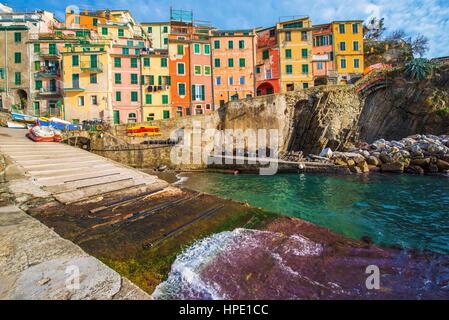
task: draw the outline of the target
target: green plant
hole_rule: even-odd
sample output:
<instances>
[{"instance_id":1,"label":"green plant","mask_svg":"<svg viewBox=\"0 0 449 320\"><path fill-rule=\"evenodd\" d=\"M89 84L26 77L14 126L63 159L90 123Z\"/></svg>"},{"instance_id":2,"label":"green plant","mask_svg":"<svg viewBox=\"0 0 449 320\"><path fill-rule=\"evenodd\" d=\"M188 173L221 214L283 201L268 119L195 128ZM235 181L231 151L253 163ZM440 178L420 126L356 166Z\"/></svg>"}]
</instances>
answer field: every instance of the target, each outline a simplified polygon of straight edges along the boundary
<instances>
[{"instance_id":1,"label":"green plant","mask_svg":"<svg viewBox=\"0 0 449 320\"><path fill-rule=\"evenodd\" d=\"M436 69L440 67L441 64L435 61L431 61L427 59L423 58L417 58L412 60L405 65L405 73L410 79L421 81L429 77Z\"/></svg>"},{"instance_id":2,"label":"green plant","mask_svg":"<svg viewBox=\"0 0 449 320\"><path fill-rule=\"evenodd\" d=\"M426 99L426 103L430 108L430 112L435 112L440 115L444 115L448 113L449 111L449 93L446 91L439 89L434 89L431 95Z\"/></svg>"}]
</instances>

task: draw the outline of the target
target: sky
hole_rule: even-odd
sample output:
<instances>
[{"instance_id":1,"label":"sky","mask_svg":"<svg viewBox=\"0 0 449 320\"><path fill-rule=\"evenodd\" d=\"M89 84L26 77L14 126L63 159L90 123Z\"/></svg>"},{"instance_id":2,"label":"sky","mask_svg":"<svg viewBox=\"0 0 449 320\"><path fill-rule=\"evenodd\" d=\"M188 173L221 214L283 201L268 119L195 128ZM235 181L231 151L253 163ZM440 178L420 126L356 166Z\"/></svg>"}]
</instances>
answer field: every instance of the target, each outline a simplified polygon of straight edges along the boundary
<instances>
[{"instance_id":1,"label":"sky","mask_svg":"<svg viewBox=\"0 0 449 320\"><path fill-rule=\"evenodd\" d=\"M285 20L293 16L301 16L308 15L314 24L318 24L336 20L366 20L372 17L384 17L388 31L402 29L413 37L420 33L429 38L429 45L430 49L426 56L431 57L449 56L449 0L257 0L190 0L186 1L178 0L165 1L161 0L110 0L88 1L50 0L10 0L1 2L13 7L15 11L42 9L54 12L60 20L64 20L65 7L69 5L75 5L82 9L127 9L131 11L136 20L142 22L165 21L169 18L170 6L176 9L193 10L195 20L211 21L215 27L222 29L235 29L271 26L281 18Z\"/></svg>"}]
</instances>

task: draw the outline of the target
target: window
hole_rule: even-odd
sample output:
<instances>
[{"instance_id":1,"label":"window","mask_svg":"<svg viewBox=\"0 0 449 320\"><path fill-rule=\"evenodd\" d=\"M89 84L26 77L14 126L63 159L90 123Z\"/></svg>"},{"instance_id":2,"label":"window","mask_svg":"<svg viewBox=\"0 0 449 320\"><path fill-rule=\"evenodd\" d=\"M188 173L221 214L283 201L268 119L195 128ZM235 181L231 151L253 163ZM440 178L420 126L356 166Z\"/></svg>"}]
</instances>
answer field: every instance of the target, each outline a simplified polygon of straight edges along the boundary
<instances>
[{"instance_id":1,"label":"window","mask_svg":"<svg viewBox=\"0 0 449 320\"><path fill-rule=\"evenodd\" d=\"M228 49L233 49L234 47L234 41L233 40L229 40L228 43Z\"/></svg>"},{"instance_id":2,"label":"window","mask_svg":"<svg viewBox=\"0 0 449 320\"><path fill-rule=\"evenodd\" d=\"M229 77L229 85L233 85L233 77Z\"/></svg>"},{"instance_id":3,"label":"window","mask_svg":"<svg viewBox=\"0 0 449 320\"><path fill-rule=\"evenodd\" d=\"M264 59L269 59L269 50L265 50L264 52L263 50L263 59L266 60Z\"/></svg>"},{"instance_id":4,"label":"window","mask_svg":"<svg viewBox=\"0 0 449 320\"><path fill-rule=\"evenodd\" d=\"M219 58L217 58L214 60L214 64L216 68L220 67L221 63Z\"/></svg>"},{"instance_id":5,"label":"window","mask_svg":"<svg viewBox=\"0 0 449 320\"><path fill-rule=\"evenodd\" d=\"M239 40L239 49L244 49L245 47L245 41L243 40Z\"/></svg>"},{"instance_id":6,"label":"window","mask_svg":"<svg viewBox=\"0 0 449 320\"><path fill-rule=\"evenodd\" d=\"M21 63L21 53L19 52L15 52L14 57L14 62L17 63Z\"/></svg>"},{"instance_id":7,"label":"window","mask_svg":"<svg viewBox=\"0 0 449 320\"><path fill-rule=\"evenodd\" d=\"M238 94L233 95L231 97L231 101L237 101L239 98Z\"/></svg>"},{"instance_id":8,"label":"window","mask_svg":"<svg viewBox=\"0 0 449 320\"><path fill-rule=\"evenodd\" d=\"M90 74L90 83L92 84L96 84L97 82L97 74Z\"/></svg>"},{"instance_id":9,"label":"window","mask_svg":"<svg viewBox=\"0 0 449 320\"><path fill-rule=\"evenodd\" d=\"M167 67L168 65L168 63L167 58L161 58L161 67Z\"/></svg>"},{"instance_id":10,"label":"window","mask_svg":"<svg viewBox=\"0 0 449 320\"><path fill-rule=\"evenodd\" d=\"M131 74L131 84L138 84L138 74Z\"/></svg>"},{"instance_id":11,"label":"window","mask_svg":"<svg viewBox=\"0 0 449 320\"><path fill-rule=\"evenodd\" d=\"M304 49L301 50L302 56L302 58L307 58L308 56L308 49L306 48Z\"/></svg>"},{"instance_id":12,"label":"window","mask_svg":"<svg viewBox=\"0 0 449 320\"><path fill-rule=\"evenodd\" d=\"M163 110L163 119L169 119L170 117L170 111L167 110Z\"/></svg>"},{"instance_id":13,"label":"window","mask_svg":"<svg viewBox=\"0 0 449 320\"><path fill-rule=\"evenodd\" d=\"M39 71L41 68L41 66L40 61L35 61L34 64L34 69L35 71Z\"/></svg>"},{"instance_id":14,"label":"window","mask_svg":"<svg viewBox=\"0 0 449 320\"><path fill-rule=\"evenodd\" d=\"M177 63L177 74L180 75L185 75L185 64L183 63Z\"/></svg>"},{"instance_id":15,"label":"window","mask_svg":"<svg viewBox=\"0 0 449 320\"><path fill-rule=\"evenodd\" d=\"M204 54L206 55L210 55L210 44L205 44L204 47Z\"/></svg>"},{"instance_id":16,"label":"window","mask_svg":"<svg viewBox=\"0 0 449 320\"><path fill-rule=\"evenodd\" d=\"M286 86L287 91L294 91L294 84L292 83L288 84Z\"/></svg>"},{"instance_id":17,"label":"window","mask_svg":"<svg viewBox=\"0 0 449 320\"><path fill-rule=\"evenodd\" d=\"M84 96L79 96L78 99L78 106L84 106Z\"/></svg>"},{"instance_id":18,"label":"window","mask_svg":"<svg viewBox=\"0 0 449 320\"><path fill-rule=\"evenodd\" d=\"M128 122L133 122L133 123L137 121L137 117L136 113L128 113Z\"/></svg>"},{"instance_id":19,"label":"window","mask_svg":"<svg viewBox=\"0 0 449 320\"><path fill-rule=\"evenodd\" d=\"M204 66L204 75L211 75L211 67L209 66Z\"/></svg>"},{"instance_id":20,"label":"window","mask_svg":"<svg viewBox=\"0 0 449 320\"><path fill-rule=\"evenodd\" d=\"M245 76L241 76L239 80L240 85L245 85Z\"/></svg>"},{"instance_id":21,"label":"window","mask_svg":"<svg viewBox=\"0 0 449 320\"><path fill-rule=\"evenodd\" d=\"M353 51L359 51L359 42L358 41L354 41L353 44Z\"/></svg>"},{"instance_id":22,"label":"window","mask_svg":"<svg viewBox=\"0 0 449 320\"><path fill-rule=\"evenodd\" d=\"M261 73L261 69L260 66L257 66L256 69L256 73L259 74Z\"/></svg>"},{"instance_id":23,"label":"window","mask_svg":"<svg viewBox=\"0 0 449 320\"><path fill-rule=\"evenodd\" d=\"M57 51L56 44L52 43L54 44L49 44L49 54L53 54L53 55L57 54Z\"/></svg>"},{"instance_id":24,"label":"window","mask_svg":"<svg viewBox=\"0 0 449 320\"><path fill-rule=\"evenodd\" d=\"M309 88L309 84L307 83L303 83L303 89L308 89Z\"/></svg>"},{"instance_id":25,"label":"window","mask_svg":"<svg viewBox=\"0 0 449 320\"><path fill-rule=\"evenodd\" d=\"M35 88L36 90L40 90L42 87L42 80L36 80L35 83Z\"/></svg>"},{"instance_id":26,"label":"window","mask_svg":"<svg viewBox=\"0 0 449 320\"><path fill-rule=\"evenodd\" d=\"M268 79L271 79L272 77L272 71L273 70L269 69L267 70L266 71L266 77L264 78Z\"/></svg>"},{"instance_id":27,"label":"window","mask_svg":"<svg viewBox=\"0 0 449 320\"><path fill-rule=\"evenodd\" d=\"M14 35L14 42L19 43L20 43L22 39L21 34L21 32L15 32Z\"/></svg>"},{"instance_id":28,"label":"window","mask_svg":"<svg viewBox=\"0 0 449 320\"><path fill-rule=\"evenodd\" d=\"M197 75L201 75L201 66L197 65L195 65L194 68L194 74Z\"/></svg>"},{"instance_id":29,"label":"window","mask_svg":"<svg viewBox=\"0 0 449 320\"><path fill-rule=\"evenodd\" d=\"M151 103L152 105L152 94L146 94L145 99L145 103L150 105Z\"/></svg>"},{"instance_id":30,"label":"window","mask_svg":"<svg viewBox=\"0 0 449 320\"><path fill-rule=\"evenodd\" d=\"M221 85L221 76L217 76L216 79L216 85Z\"/></svg>"},{"instance_id":31,"label":"window","mask_svg":"<svg viewBox=\"0 0 449 320\"><path fill-rule=\"evenodd\" d=\"M292 57L292 50L290 49L286 49L285 51L285 55L287 59L291 59Z\"/></svg>"},{"instance_id":32,"label":"window","mask_svg":"<svg viewBox=\"0 0 449 320\"><path fill-rule=\"evenodd\" d=\"M121 84L121 74L119 73L115 73L115 84Z\"/></svg>"},{"instance_id":33,"label":"window","mask_svg":"<svg viewBox=\"0 0 449 320\"><path fill-rule=\"evenodd\" d=\"M358 68L357 69L360 67L360 60L357 58L355 58L354 61L354 68Z\"/></svg>"},{"instance_id":34,"label":"window","mask_svg":"<svg viewBox=\"0 0 449 320\"><path fill-rule=\"evenodd\" d=\"M177 45L177 54L179 55L183 55L184 53L184 46L182 45Z\"/></svg>"},{"instance_id":35,"label":"window","mask_svg":"<svg viewBox=\"0 0 449 320\"><path fill-rule=\"evenodd\" d=\"M185 96L186 94L186 85L183 83L178 83L178 95L181 96Z\"/></svg>"},{"instance_id":36,"label":"window","mask_svg":"<svg viewBox=\"0 0 449 320\"><path fill-rule=\"evenodd\" d=\"M129 55L129 48L122 48L122 54L125 55Z\"/></svg>"},{"instance_id":37,"label":"window","mask_svg":"<svg viewBox=\"0 0 449 320\"><path fill-rule=\"evenodd\" d=\"M150 67L150 58L146 57L142 60L144 60L144 67Z\"/></svg>"},{"instance_id":38,"label":"window","mask_svg":"<svg viewBox=\"0 0 449 320\"><path fill-rule=\"evenodd\" d=\"M115 96L115 100L118 102L122 101L121 100L121 93L120 91L116 91Z\"/></svg>"},{"instance_id":39,"label":"window","mask_svg":"<svg viewBox=\"0 0 449 320\"><path fill-rule=\"evenodd\" d=\"M269 33L270 37L274 37L275 35L275 30L273 29L271 29Z\"/></svg>"},{"instance_id":40,"label":"window","mask_svg":"<svg viewBox=\"0 0 449 320\"><path fill-rule=\"evenodd\" d=\"M75 16L75 24L79 25L80 23L80 17L79 16Z\"/></svg>"},{"instance_id":41,"label":"window","mask_svg":"<svg viewBox=\"0 0 449 320\"><path fill-rule=\"evenodd\" d=\"M333 61L334 59L334 53L332 50L330 53L330 60Z\"/></svg>"},{"instance_id":42,"label":"window","mask_svg":"<svg viewBox=\"0 0 449 320\"><path fill-rule=\"evenodd\" d=\"M345 51L346 49L346 43L344 42L340 42L340 49L341 51Z\"/></svg>"},{"instance_id":43,"label":"window","mask_svg":"<svg viewBox=\"0 0 449 320\"><path fill-rule=\"evenodd\" d=\"M323 64L324 63L321 62L317 63L317 70L323 70Z\"/></svg>"},{"instance_id":44,"label":"window","mask_svg":"<svg viewBox=\"0 0 449 320\"><path fill-rule=\"evenodd\" d=\"M342 69L346 68L346 59L341 59L340 64L340 65Z\"/></svg>"},{"instance_id":45,"label":"window","mask_svg":"<svg viewBox=\"0 0 449 320\"><path fill-rule=\"evenodd\" d=\"M352 26L352 30L353 34L358 34L359 32L359 25L356 23L355 22Z\"/></svg>"},{"instance_id":46,"label":"window","mask_svg":"<svg viewBox=\"0 0 449 320\"><path fill-rule=\"evenodd\" d=\"M232 58L228 59L228 67L234 67L234 60L235 59Z\"/></svg>"},{"instance_id":47,"label":"window","mask_svg":"<svg viewBox=\"0 0 449 320\"><path fill-rule=\"evenodd\" d=\"M131 102L137 102L138 100L138 92L134 91L131 91Z\"/></svg>"},{"instance_id":48,"label":"window","mask_svg":"<svg viewBox=\"0 0 449 320\"><path fill-rule=\"evenodd\" d=\"M167 105L169 100L168 98L170 97L167 95L162 95L162 104Z\"/></svg>"},{"instance_id":49,"label":"window","mask_svg":"<svg viewBox=\"0 0 449 320\"><path fill-rule=\"evenodd\" d=\"M194 46L194 54L201 54L201 45L197 43L195 43Z\"/></svg>"},{"instance_id":50,"label":"window","mask_svg":"<svg viewBox=\"0 0 449 320\"><path fill-rule=\"evenodd\" d=\"M302 73L304 74L308 74L309 72L309 65L307 64L303 64L302 67Z\"/></svg>"},{"instance_id":51,"label":"window","mask_svg":"<svg viewBox=\"0 0 449 320\"><path fill-rule=\"evenodd\" d=\"M93 26L98 26L98 19L97 18L93 18L93 22L92 20L93 24Z\"/></svg>"},{"instance_id":52,"label":"window","mask_svg":"<svg viewBox=\"0 0 449 320\"><path fill-rule=\"evenodd\" d=\"M92 95L91 98L91 104L94 105L98 105L98 102L97 95Z\"/></svg>"},{"instance_id":53,"label":"window","mask_svg":"<svg viewBox=\"0 0 449 320\"><path fill-rule=\"evenodd\" d=\"M164 45L167 45L168 43L168 38L164 38Z\"/></svg>"},{"instance_id":54,"label":"window","mask_svg":"<svg viewBox=\"0 0 449 320\"><path fill-rule=\"evenodd\" d=\"M139 55L140 53L140 49L138 48L136 49L135 49L134 53L135 51L135 55Z\"/></svg>"},{"instance_id":55,"label":"window","mask_svg":"<svg viewBox=\"0 0 449 320\"><path fill-rule=\"evenodd\" d=\"M154 115L155 117L154 113L149 113L147 118L147 122L154 121Z\"/></svg>"},{"instance_id":56,"label":"window","mask_svg":"<svg viewBox=\"0 0 449 320\"><path fill-rule=\"evenodd\" d=\"M341 34L345 34L345 25L343 24L339 24L339 33Z\"/></svg>"},{"instance_id":57,"label":"window","mask_svg":"<svg viewBox=\"0 0 449 320\"><path fill-rule=\"evenodd\" d=\"M3 79L5 78L5 69L4 68L0 68L0 78Z\"/></svg>"},{"instance_id":58,"label":"window","mask_svg":"<svg viewBox=\"0 0 449 320\"><path fill-rule=\"evenodd\" d=\"M192 85L192 89L193 99L195 101L204 101L205 99L205 86L203 85Z\"/></svg>"},{"instance_id":59,"label":"window","mask_svg":"<svg viewBox=\"0 0 449 320\"><path fill-rule=\"evenodd\" d=\"M163 33L168 33L168 26L164 26L163 29Z\"/></svg>"},{"instance_id":60,"label":"window","mask_svg":"<svg viewBox=\"0 0 449 320\"><path fill-rule=\"evenodd\" d=\"M130 64L131 68L137 68L137 58L131 58L130 60Z\"/></svg>"},{"instance_id":61,"label":"window","mask_svg":"<svg viewBox=\"0 0 449 320\"><path fill-rule=\"evenodd\" d=\"M19 72L15 72L15 85L20 85L21 83L21 73Z\"/></svg>"},{"instance_id":62,"label":"window","mask_svg":"<svg viewBox=\"0 0 449 320\"><path fill-rule=\"evenodd\" d=\"M220 49L220 40L215 40L214 43L214 49Z\"/></svg>"},{"instance_id":63,"label":"window","mask_svg":"<svg viewBox=\"0 0 449 320\"><path fill-rule=\"evenodd\" d=\"M33 49L34 53L39 53L40 51L40 44L38 43L33 45L34 51Z\"/></svg>"},{"instance_id":64,"label":"window","mask_svg":"<svg viewBox=\"0 0 449 320\"><path fill-rule=\"evenodd\" d=\"M124 29L118 29L118 36L120 37L124 37Z\"/></svg>"},{"instance_id":65,"label":"window","mask_svg":"<svg viewBox=\"0 0 449 320\"><path fill-rule=\"evenodd\" d=\"M147 27L147 31L148 33L152 33L153 30L152 27Z\"/></svg>"},{"instance_id":66,"label":"window","mask_svg":"<svg viewBox=\"0 0 449 320\"><path fill-rule=\"evenodd\" d=\"M240 58L239 61L239 66L240 68L244 68L246 65L246 59L244 58Z\"/></svg>"},{"instance_id":67,"label":"window","mask_svg":"<svg viewBox=\"0 0 449 320\"><path fill-rule=\"evenodd\" d=\"M292 65L286 65L286 72L287 74L291 74L293 73L293 69Z\"/></svg>"},{"instance_id":68,"label":"window","mask_svg":"<svg viewBox=\"0 0 449 320\"><path fill-rule=\"evenodd\" d=\"M301 34L301 41L308 41L308 32L306 31L302 31Z\"/></svg>"},{"instance_id":69,"label":"window","mask_svg":"<svg viewBox=\"0 0 449 320\"><path fill-rule=\"evenodd\" d=\"M285 41L289 42L290 40L291 42L291 33L292 32L289 31L285 32Z\"/></svg>"},{"instance_id":70,"label":"window","mask_svg":"<svg viewBox=\"0 0 449 320\"><path fill-rule=\"evenodd\" d=\"M108 28L104 27L102 27L102 33L101 31L102 35L108 35Z\"/></svg>"},{"instance_id":71,"label":"window","mask_svg":"<svg viewBox=\"0 0 449 320\"><path fill-rule=\"evenodd\" d=\"M72 58L72 66L79 66L79 56L77 55L73 55Z\"/></svg>"},{"instance_id":72,"label":"window","mask_svg":"<svg viewBox=\"0 0 449 320\"><path fill-rule=\"evenodd\" d=\"M121 66L121 58L117 57L115 57L114 60L114 67L116 68L120 68Z\"/></svg>"}]
</instances>

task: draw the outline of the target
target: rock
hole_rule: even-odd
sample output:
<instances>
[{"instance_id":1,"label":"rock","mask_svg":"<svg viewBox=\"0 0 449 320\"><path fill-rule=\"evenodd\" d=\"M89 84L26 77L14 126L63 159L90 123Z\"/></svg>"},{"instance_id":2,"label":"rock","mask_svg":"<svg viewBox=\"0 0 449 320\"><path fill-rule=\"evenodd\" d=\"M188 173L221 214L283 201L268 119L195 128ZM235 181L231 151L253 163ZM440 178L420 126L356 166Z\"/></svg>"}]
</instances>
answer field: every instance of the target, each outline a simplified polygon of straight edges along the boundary
<instances>
[{"instance_id":1,"label":"rock","mask_svg":"<svg viewBox=\"0 0 449 320\"><path fill-rule=\"evenodd\" d=\"M430 163L427 168L427 171L430 173L438 173L439 170L437 165L434 163Z\"/></svg>"},{"instance_id":2,"label":"rock","mask_svg":"<svg viewBox=\"0 0 449 320\"><path fill-rule=\"evenodd\" d=\"M347 160L347 164L350 168L351 167L355 166L355 161L353 159L349 159Z\"/></svg>"},{"instance_id":3,"label":"rock","mask_svg":"<svg viewBox=\"0 0 449 320\"><path fill-rule=\"evenodd\" d=\"M329 159L332 158L333 153L331 149L332 148L325 148L319 155L320 157L329 158Z\"/></svg>"},{"instance_id":4,"label":"rock","mask_svg":"<svg viewBox=\"0 0 449 320\"><path fill-rule=\"evenodd\" d=\"M156 169L160 172L162 172L166 170L167 168L167 166L166 165L162 165L160 166Z\"/></svg>"},{"instance_id":5,"label":"rock","mask_svg":"<svg viewBox=\"0 0 449 320\"><path fill-rule=\"evenodd\" d=\"M437 166L440 171L449 170L449 163L440 159L438 159L436 163Z\"/></svg>"},{"instance_id":6,"label":"rock","mask_svg":"<svg viewBox=\"0 0 449 320\"><path fill-rule=\"evenodd\" d=\"M412 165L414 165L422 167L427 167L430 163L430 158L425 158L423 159L412 159L410 163Z\"/></svg>"},{"instance_id":7,"label":"rock","mask_svg":"<svg viewBox=\"0 0 449 320\"><path fill-rule=\"evenodd\" d=\"M369 171L374 173L379 172L380 172L381 169L379 168L381 167L375 166L370 165L369 167Z\"/></svg>"},{"instance_id":8,"label":"rock","mask_svg":"<svg viewBox=\"0 0 449 320\"><path fill-rule=\"evenodd\" d=\"M381 171L383 172L402 173L404 172L404 166L402 163L398 162L394 162L390 163L383 163L381 166Z\"/></svg>"},{"instance_id":9,"label":"rock","mask_svg":"<svg viewBox=\"0 0 449 320\"><path fill-rule=\"evenodd\" d=\"M405 144L402 143L397 141L391 141L391 146L396 148L401 149L405 148Z\"/></svg>"},{"instance_id":10,"label":"rock","mask_svg":"<svg viewBox=\"0 0 449 320\"><path fill-rule=\"evenodd\" d=\"M405 169L405 172L411 174L423 175L424 174L424 170L421 166L415 165L411 165Z\"/></svg>"},{"instance_id":11,"label":"rock","mask_svg":"<svg viewBox=\"0 0 449 320\"><path fill-rule=\"evenodd\" d=\"M370 153L368 151L364 150L362 150L361 152L361 156L362 154L364 158L367 159L370 157Z\"/></svg>"},{"instance_id":12,"label":"rock","mask_svg":"<svg viewBox=\"0 0 449 320\"><path fill-rule=\"evenodd\" d=\"M350 168L351 170L351 172L359 174L363 172L362 171L358 166L354 166Z\"/></svg>"},{"instance_id":13,"label":"rock","mask_svg":"<svg viewBox=\"0 0 449 320\"><path fill-rule=\"evenodd\" d=\"M395 154L399 152L401 150L399 148L395 146L396 147L392 147L390 151L391 153Z\"/></svg>"},{"instance_id":14,"label":"rock","mask_svg":"<svg viewBox=\"0 0 449 320\"><path fill-rule=\"evenodd\" d=\"M342 166L346 166L349 164L342 158L337 158L334 162L335 165Z\"/></svg>"},{"instance_id":15,"label":"rock","mask_svg":"<svg viewBox=\"0 0 449 320\"><path fill-rule=\"evenodd\" d=\"M385 163L389 163L393 162L392 158L387 154L385 153L381 153L379 157L382 162Z\"/></svg>"},{"instance_id":16,"label":"rock","mask_svg":"<svg viewBox=\"0 0 449 320\"><path fill-rule=\"evenodd\" d=\"M367 162L369 165L378 166L380 164L380 160L376 157L374 156L370 156L369 158L368 156Z\"/></svg>"},{"instance_id":17,"label":"rock","mask_svg":"<svg viewBox=\"0 0 449 320\"><path fill-rule=\"evenodd\" d=\"M369 172L369 168L367 163L366 161L362 161L357 164L358 169L359 167L361 171L361 172L366 173L367 173Z\"/></svg>"}]
</instances>

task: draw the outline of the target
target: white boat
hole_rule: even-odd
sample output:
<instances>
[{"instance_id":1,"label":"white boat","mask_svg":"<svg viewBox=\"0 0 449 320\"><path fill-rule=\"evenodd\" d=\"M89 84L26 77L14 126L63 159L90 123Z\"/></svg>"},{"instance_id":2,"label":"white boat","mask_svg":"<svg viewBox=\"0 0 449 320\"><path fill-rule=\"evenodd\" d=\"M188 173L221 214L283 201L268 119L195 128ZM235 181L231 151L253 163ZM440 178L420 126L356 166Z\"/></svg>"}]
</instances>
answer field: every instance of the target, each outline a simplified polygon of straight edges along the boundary
<instances>
[{"instance_id":1,"label":"white boat","mask_svg":"<svg viewBox=\"0 0 449 320\"><path fill-rule=\"evenodd\" d=\"M9 121L7 121L7 124L8 128L19 129L26 129L27 127L25 123L21 123Z\"/></svg>"}]
</instances>

